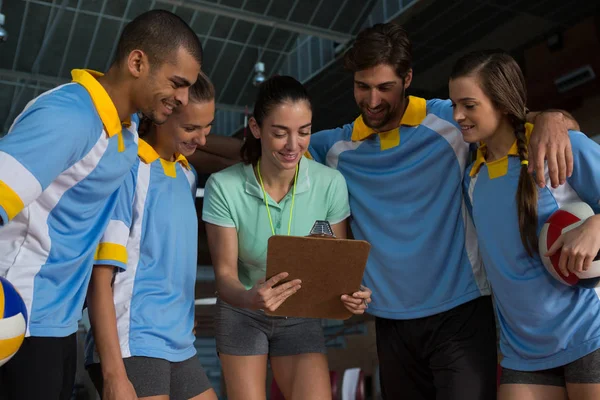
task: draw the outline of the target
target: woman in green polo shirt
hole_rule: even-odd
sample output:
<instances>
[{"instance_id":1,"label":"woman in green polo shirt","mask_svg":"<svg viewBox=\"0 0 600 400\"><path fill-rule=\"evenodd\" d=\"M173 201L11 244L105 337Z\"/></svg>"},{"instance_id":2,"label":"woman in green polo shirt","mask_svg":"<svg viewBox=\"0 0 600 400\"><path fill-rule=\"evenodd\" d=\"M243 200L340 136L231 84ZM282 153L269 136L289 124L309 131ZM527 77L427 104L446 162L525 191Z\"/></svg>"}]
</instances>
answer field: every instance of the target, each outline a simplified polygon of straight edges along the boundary
<instances>
[{"instance_id":1,"label":"woman in green polo shirt","mask_svg":"<svg viewBox=\"0 0 600 400\"><path fill-rule=\"evenodd\" d=\"M284 272L265 282L267 242L272 235L307 236L316 220L329 220L336 237L346 238L347 219L350 214L346 183L339 172L303 157L310 141L312 109L308 94L302 84L290 77L276 76L264 82L259 89L253 115L249 122L251 132L242 149L243 163L237 164L211 176L206 184L203 212L211 255L215 269L218 292L216 323L217 348L223 368L228 398L249 400L265 398L266 365L269 358L276 381L286 398L331 399L331 391L321 322L317 319L267 316L262 310L275 310L290 296L302 288L298 279L273 287L288 275ZM370 290L366 289L340 299L351 313L362 314L370 300Z\"/></svg>"}]
</instances>

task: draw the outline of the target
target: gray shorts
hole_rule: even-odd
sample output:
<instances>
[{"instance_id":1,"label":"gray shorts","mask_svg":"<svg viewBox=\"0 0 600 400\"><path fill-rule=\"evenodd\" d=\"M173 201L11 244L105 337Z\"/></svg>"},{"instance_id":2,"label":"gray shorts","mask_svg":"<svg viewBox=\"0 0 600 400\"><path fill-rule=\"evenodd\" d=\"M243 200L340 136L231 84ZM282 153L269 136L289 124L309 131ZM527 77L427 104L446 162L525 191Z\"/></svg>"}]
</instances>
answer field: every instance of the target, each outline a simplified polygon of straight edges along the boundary
<instances>
[{"instance_id":1,"label":"gray shorts","mask_svg":"<svg viewBox=\"0 0 600 400\"><path fill-rule=\"evenodd\" d=\"M222 354L239 356L260 355L267 354L271 356L286 356L309 353L326 353L323 332L320 319L268 316L262 311L256 311L234 307L219 299L217 303L217 308L215 318L217 351Z\"/></svg>"},{"instance_id":2,"label":"gray shorts","mask_svg":"<svg viewBox=\"0 0 600 400\"><path fill-rule=\"evenodd\" d=\"M504 368L502 370L500 384L528 384L565 387L566 383L583 384L595 384L600 383L600 349L583 357L563 366L539 371L520 371Z\"/></svg>"},{"instance_id":3,"label":"gray shorts","mask_svg":"<svg viewBox=\"0 0 600 400\"><path fill-rule=\"evenodd\" d=\"M208 390L212 387L196 355L182 362L170 362L161 358L140 357L136 356L123 359L128 377L134 388L138 397L146 397L164 395L168 395L171 400L188 400ZM102 398L103 381L100 364L92 364L87 367L90 377Z\"/></svg>"}]
</instances>

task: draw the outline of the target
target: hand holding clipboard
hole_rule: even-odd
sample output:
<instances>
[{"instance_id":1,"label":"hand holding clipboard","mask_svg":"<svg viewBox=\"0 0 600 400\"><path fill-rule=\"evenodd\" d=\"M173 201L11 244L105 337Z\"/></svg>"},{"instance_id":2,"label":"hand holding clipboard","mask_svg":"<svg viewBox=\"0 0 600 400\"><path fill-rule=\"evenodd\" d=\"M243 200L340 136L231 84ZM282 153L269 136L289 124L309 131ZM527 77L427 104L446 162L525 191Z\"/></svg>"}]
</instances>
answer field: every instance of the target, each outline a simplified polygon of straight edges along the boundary
<instances>
[{"instance_id":1,"label":"hand holding clipboard","mask_svg":"<svg viewBox=\"0 0 600 400\"><path fill-rule=\"evenodd\" d=\"M362 314L368 307L368 305L371 301L371 297L372 291L368 288L362 285L360 285L359 291L355 292L351 295L347 295L345 294L341 296L341 299L347 309L354 314Z\"/></svg>"},{"instance_id":2,"label":"hand holding clipboard","mask_svg":"<svg viewBox=\"0 0 600 400\"><path fill-rule=\"evenodd\" d=\"M289 274L286 272L282 272L266 280L264 278L258 281L253 288L247 291L247 295L249 298L250 309L258 309L273 312L289 297L298 291L301 287L301 279L296 279L279 284L287 278Z\"/></svg>"},{"instance_id":3,"label":"hand holding clipboard","mask_svg":"<svg viewBox=\"0 0 600 400\"><path fill-rule=\"evenodd\" d=\"M267 253L267 277L274 277L282 272L287 272L292 277L302 280L302 289L282 302L275 311L264 310L270 315L340 319L347 319L354 313L362 313L370 299L370 289L356 291L360 286L371 245L365 241L334 238L328 223L322 224L318 221L308 237L274 236L270 237Z\"/></svg>"}]
</instances>

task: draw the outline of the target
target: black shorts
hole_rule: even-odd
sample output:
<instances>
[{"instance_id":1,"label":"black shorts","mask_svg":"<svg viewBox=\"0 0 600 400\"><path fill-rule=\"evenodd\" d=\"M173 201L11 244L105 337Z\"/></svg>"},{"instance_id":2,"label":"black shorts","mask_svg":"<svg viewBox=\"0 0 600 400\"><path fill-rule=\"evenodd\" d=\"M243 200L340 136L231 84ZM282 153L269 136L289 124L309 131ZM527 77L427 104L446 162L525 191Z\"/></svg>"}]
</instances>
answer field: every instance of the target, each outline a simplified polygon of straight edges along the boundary
<instances>
[{"instance_id":1,"label":"black shorts","mask_svg":"<svg viewBox=\"0 0 600 400\"><path fill-rule=\"evenodd\" d=\"M66 337L26 337L20 349L12 359L0 368L0 400L10 400L14 399L25 400L51 399L56 400L70 400L72 396L77 364L77 350L76 333Z\"/></svg>"},{"instance_id":2,"label":"black shorts","mask_svg":"<svg viewBox=\"0 0 600 400\"><path fill-rule=\"evenodd\" d=\"M496 400L497 384L497 354L495 318L491 298L484 296L444 312L428 317L409 320L396 320L376 318L376 328L377 348L380 366L380 379L383 398L390 400L433 400L437 399L452 400Z\"/></svg>"}]
</instances>

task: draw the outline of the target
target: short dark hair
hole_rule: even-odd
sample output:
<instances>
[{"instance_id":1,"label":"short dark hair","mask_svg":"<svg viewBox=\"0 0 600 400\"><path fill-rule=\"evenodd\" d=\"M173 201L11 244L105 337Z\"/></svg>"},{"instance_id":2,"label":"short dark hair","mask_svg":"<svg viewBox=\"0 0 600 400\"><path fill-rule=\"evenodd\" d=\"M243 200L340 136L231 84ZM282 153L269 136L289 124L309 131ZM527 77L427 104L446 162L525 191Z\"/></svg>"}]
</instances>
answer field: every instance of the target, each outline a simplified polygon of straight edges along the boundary
<instances>
[{"instance_id":1,"label":"short dark hair","mask_svg":"<svg viewBox=\"0 0 600 400\"><path fill-rule=\"evenodd\" d=\"M312 111L312 105L310 97L305 87L298 81L294 78L289 76L273 76L265 81L260 85L254 107L253 116L259 126L261 126L264 120L272 111L276 107L284 103L288 102L292 103L301 101L305 101ZM241 156L244 163L256 165L261 156L261 141L251 134L247 136L241 149Z\"/></svg>"},{"instance_id":2,"label":"short dark hair","mask_svg":"<svg viewBox=\"0 0 600 400\"><path fill-rule=\"evenodd\" d=\"M201 42L193 30L178 16L166 10L151 10L138 16L126 25L119 39L114 62L118 64L126 60L132 50L138 49L143 51L148 57L151 64L162 64L177 50L182 46L201 66L203 54Z\"/></svg>"},{"instance_id":3,"label":"short dark hair","mask_svg":"<svg viewBox=\"0 0 600 400\"><path fill-rule=\"evenodd\" d=\"M352 72L360 71L375 67L379 65L389 65L393 67L398 77L404 79L412 66L412 46L407 33L401 26L392 22L383 24L381 23L365 29L358 34L352 46L346 53L344 57L344 65L346 69Z\"/></svg>"}]
</instances>

